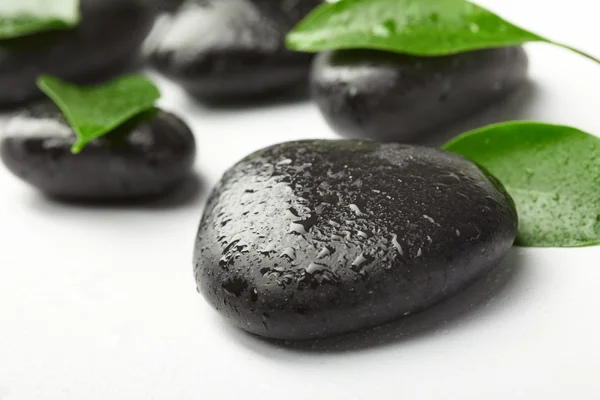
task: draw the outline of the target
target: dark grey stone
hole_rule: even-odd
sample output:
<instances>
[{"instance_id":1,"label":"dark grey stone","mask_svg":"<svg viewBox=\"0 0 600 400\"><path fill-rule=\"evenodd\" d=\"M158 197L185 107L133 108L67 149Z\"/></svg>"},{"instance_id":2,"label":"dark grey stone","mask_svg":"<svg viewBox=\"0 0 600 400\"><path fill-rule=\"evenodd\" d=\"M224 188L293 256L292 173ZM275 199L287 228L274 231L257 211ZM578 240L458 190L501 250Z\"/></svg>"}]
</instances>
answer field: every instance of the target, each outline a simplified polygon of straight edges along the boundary
<instances>
[{"instance_id":1,"label":"dark grey stone","mask_svg":"<svg viewBox=\"0 0 600 400\"><path fill-rule=\"evenodd\" d=\"M210 196L199 228L195 250L195 275L199 290L213 307L234 324L256 334L279 339L308 339L334 335L379 325L428 307L455 293L488 272L506 255L516 237L517 219L514 203L497 180L462 157L432 148L349 140L331 141L319 140L283 143L252 154L227 171Z\"/></svg>"},{"instance_id":2,"label":"dark grey stone","mask_svg":"<svg viewBox=\"0 0 600 400\"><path fill-rule=\"evenodd\" d=\"M85 200L111 200L134 199L162 194L189 176L195 157L195 140L189 128L178 118L172 114L159 110L152 111L133 119L109 134L89 143L80 154L74 155L69 150L77 138L61 113L53 103L42 103L23 111L9 119L0 129L0 157L9 170L26 182L50 195L66 199Z\"/></svg>"},{"instance_id":3,"label":"dark grey stone","mask_svg":"<svg viewBox=\"0 0 600 400\"><path fill-rule=\"evenodd\" d=\"M471 52L445 57L415 57L371 50L352 50L323 53L316 58L313 68L311 83L312 94L324 116L333 129L346 136L400 142L417 142L425 135L470 115L502 98L526 81L528 61L525 51L520 46Z\"/></svg>"},{"instance_id":4,"label":"dark grey stone","mask_svg":"<svg viewBox=\"0 0 600 400\"><path fill-rule=\"evenodd\" d=\"M54 75L73 82L84 83L101 80L117 74L134 61L139 47L150 30L157 12L157 7L146 0L81 0L82 23L72 30L44 32L20 38L0 41L0 107L10 107L18 105L40 96L41 92L37 89L35 81L38 75L45 73Z\"/></svg>"},{"instance_id":5,"label":"dark grey stone","mask_svg":"<svg viewBox=\"0 0 600 400\"><path fill-rule=\"evenodd\" d=\"M149 56L152 62L158 70L181 84L188 92L199 98L211 101L222 101L255 98L282 92L300 87L306 87L313 55L288 51L284 44L284 36L299 20L322 1L320 0L268 1L264 0L225 0L205 1L193 0L185 3L174 16L170 26L154 44Z\"/></svg>"}]
</instances>

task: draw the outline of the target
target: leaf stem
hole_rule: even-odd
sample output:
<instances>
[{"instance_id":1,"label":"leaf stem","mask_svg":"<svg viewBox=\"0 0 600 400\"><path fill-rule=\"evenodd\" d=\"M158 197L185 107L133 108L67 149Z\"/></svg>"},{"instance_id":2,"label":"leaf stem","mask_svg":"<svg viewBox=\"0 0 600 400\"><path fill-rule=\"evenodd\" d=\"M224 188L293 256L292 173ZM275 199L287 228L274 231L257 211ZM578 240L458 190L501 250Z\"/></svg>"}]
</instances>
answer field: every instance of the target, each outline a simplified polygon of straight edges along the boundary
<instances>
[{"instance_id":1,"label":"leaf stem","mask_svg":"<svg viewBox=\"0 0 600 400\"><path fill-rule=\"evenodd\" d=\"M589 54L570 46L561 43L555 42L549 42L555 45L571 51L576 53L586 58L595 62L596 63L600 64L600 59L597 58Z\"/></svg>"}]
</instances>

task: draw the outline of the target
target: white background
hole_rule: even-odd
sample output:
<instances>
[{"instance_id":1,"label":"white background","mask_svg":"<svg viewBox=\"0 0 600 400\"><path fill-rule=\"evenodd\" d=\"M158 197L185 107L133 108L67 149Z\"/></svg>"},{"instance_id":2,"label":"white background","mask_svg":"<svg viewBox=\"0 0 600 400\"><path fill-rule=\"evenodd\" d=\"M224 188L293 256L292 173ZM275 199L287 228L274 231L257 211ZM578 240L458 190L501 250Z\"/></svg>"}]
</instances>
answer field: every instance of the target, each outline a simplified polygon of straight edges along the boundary
<instances>
[{"instance_id":1,"label":"white background","mask_svg":"<svg viewBox=\"0 0 600 400\"><path fill-rule=\"evenodd\" d=\"M200 151L196 168L201 179L198 197L183 193L176 199L135 207L96 207L65 205L48 200L0 168L0 400L200 399L289 400L326 399L458 399L465 400L600 399L600 248L568 249L514 249L498 273L432 310L384 328L310 345L272 344L230 327L217 316L196 292L192 272L192 251L195 233L207 192L227 167L251 151L277 142L305 138L335 138L312 103L283 104L243 109L209 109L189 100L177 86L161 80L164 107L182 115L195 131ZM600 135L600 67L581 57L547 45L537 44L526 47L531 55L531 86L499 110L487 111L478 121L500 118L531 119L568 124ZM541 34L579 47L600 57L600 4L595 0L490 0L481 2L510 19Z\"/></svg>"}]
</instances>

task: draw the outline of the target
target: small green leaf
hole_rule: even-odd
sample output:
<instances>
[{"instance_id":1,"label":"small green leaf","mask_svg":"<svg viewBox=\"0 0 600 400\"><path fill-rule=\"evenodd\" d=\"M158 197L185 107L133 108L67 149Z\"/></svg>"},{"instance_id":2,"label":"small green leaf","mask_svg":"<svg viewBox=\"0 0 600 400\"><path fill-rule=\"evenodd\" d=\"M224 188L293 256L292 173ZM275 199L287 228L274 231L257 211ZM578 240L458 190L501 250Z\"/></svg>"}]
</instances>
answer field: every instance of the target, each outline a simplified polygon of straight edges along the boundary
<instances>
[{"instance_id":1,"label":"small green leaf","mask_svg":"<svg viewBox=\"0 0 600 400\"><path fill-rule=\"evenodd\" d=\"M600 63L597 59L571 47L555 43L512 24L489 11L466 0L343 0L333 3L325 3L319 6L295 27L287 36L287 46L295 51L315 52L346 49L372 49L421 56L441 56L482 49L505 47L519 45L529 42L544 42L556 44L569 49Z\"/></svg>"},{"instance_id":2,"label":"small green leaf","mask_svg":"<svg viewBox=\"0 0 600 400\"><path fill-rule=\"evenodd\" d=\"M154 107L154 103L160 98L160 92L151 80L141 75L126 75L104 85L81 87L65 82L55 77L44 75L38 78L38 87L54 101L63 113L76 134L78 139L72 148L72 153L79 153L87 143L110 132L131 118Z\"/></svg>"},{"instance_id":3,"label":"small green leaf","mask_svg":"<svg viewBox=\"0 0 600 400\"><path fill-rule=\"evenodd\" d=\"M77 26L80 21L80 7L79 0L0 0L0 40L18 37L44 31L53 30L68 29Z\"/></svg>"},{"instance_id":4,"label":"small green leaf","mask_svg":"<svg viewBox=\"0 0 600 400\"><path fill-rule=\"evenodd\" d=\"M531 122L511 122L487 127L464 134L447 143L444 148L449 151L460 154L483 166L501 181L515 201L520 221L517 245L533 247L574 247L600 244L600 139L576 129L568 127Z\"/></svg>"}]
</instances>

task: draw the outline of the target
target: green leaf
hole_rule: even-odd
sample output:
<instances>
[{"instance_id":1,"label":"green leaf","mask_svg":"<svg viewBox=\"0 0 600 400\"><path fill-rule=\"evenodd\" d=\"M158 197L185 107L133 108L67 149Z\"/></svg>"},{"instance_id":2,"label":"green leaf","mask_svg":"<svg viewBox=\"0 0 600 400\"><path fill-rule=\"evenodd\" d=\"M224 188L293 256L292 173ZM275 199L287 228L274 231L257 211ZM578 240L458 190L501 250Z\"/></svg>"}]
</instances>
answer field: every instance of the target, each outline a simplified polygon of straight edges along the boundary
<instances>
[{"instance_id":1,"label":"green leaf","mask_svg":"<svg viewBox=\"0 0 600 400\"><path fill-rule=\"evenodd\" d=\"M529 42L544 42L556 44L569 49L600 63L597 59L571 47L558 44L512 24L489 11L466 0L343 0L333 3L325 3L316 8L288 34L286 41L289 48L296 51L315 52L346 49L372 49L421 56L441 56L482 49L505 47L519 45Z\"/></svg>"},{"instance_id":2,"label":"green leaf","mask_svg":"<svg viewBox=\"0 0 600 400\"><path fill-rule=\"evenodd\" d=\"M520 221L517 245L533 247L574 247L600 244L600 139L575 128L531 122L512 122L503 124L493 125L461 135L443 146L446 150L460 154L483 166L501 181L515 201Z\"/></svg>"},{"instance_id":3,"label":"green leaf","mask_svg":"<svg viewBox=\"0 0 600 400\"><path fill-rule=\"evenodd\" d=\"M154 107L154 103L160 98L160 92L151 80L141 75L126 75L104 85L81 87L65 82L55 77L44 75L38 78L38 87L52 99L62 111L78 138L72 149L72 153L79 153L87 143L112 131L131 118Z\"/></svg>"},{"instance_id":4,"label":"green leaf","mask_svg":"<svg viewBox=\"0 0 600 400\"><path fill-rule=\"evenodd\" d=\"M0 40L18 37L44 31L53 30L68 29L77 26L81 20L79 0L0 0Z\"/></svg>"}]
</instances>

